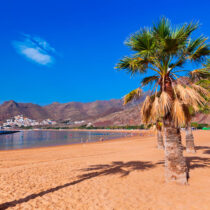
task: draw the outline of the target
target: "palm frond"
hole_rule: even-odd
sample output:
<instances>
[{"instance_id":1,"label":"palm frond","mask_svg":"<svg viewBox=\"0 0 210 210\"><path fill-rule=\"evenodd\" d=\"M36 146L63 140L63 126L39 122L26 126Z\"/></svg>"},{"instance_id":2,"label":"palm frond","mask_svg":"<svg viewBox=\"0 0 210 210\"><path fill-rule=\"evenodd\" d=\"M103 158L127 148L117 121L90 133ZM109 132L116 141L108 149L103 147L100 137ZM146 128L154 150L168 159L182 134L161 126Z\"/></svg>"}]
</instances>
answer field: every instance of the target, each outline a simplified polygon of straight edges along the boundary
<instances>
[{"instance_id":1,"label":"palm frond","mask_svg":"<svg viewBox=\"0 0 210 210\"><path fill-rule=\"evenodd\" d=\"M182 103L192 107L194 111L198 111L199 110L199 106L197 102L191 99L191 98L188 94L188 93L185 88L185 87L179 84L178 83L175 87L176 92L178 93L178 97L182 102Z\"/></svg>"},{"instance_id":2,"label":"palm frond","mask_svg":"<svg viewBox=\"0 0 210 210\"><path fill-rule=\"evenodd\" d=\"M199 80L199 81L195 83L198 85L204 87L204 88L209 90L210 92L210 80L208 79L202 79L204 80Z\"/></svg>"},{"instance_id":3,"label":"palm frond","mask_svg":"<svg viewBox=\"0 0 210 210\"><path fill-rule=\"evenodd\" d=\"M161 111L163 114L164 115L165 115L171 111L172 103L172 101L169 95L164 91L163 91L160 96L160 101Z\"/></svg>"},{"instance_id":4,"label":"palm frond","mask_svg":"<svg viewBox=\"0 0 210 210\"><path fill-rule=\"evenodd\" d=\"M194 90L202 95L207 95L205 96L209 95L210 92L206 89L199 85L193 84L191 86Z\"/></svg>"},{"instance_id":5,"label":"palm frond","mask_svg":"<svg viewBox=\"0 0 210 210\"><path fill-rule=\"evenodd\" d=\"M186 54L189 55L189 59L194 61L198 61L205 57L206 55L207 57L210 53L210 49L208 44L206 42L207 40L208 39L202 36L200 36L200 37L194 40L189 40L189 42L186 50Z\"/></svg>"},{"instance_id":6,"label":"palm frond","mask_svg":"<svg viewBox=\"0 0 210 210\"><path fill-rule=\"evenodd\" d=\"M159 20L159 22L158 23L153 25L153 35L157 38L161 40L162 39L169 38L171 35L171 31L170 22L167 18L163 17Z\"/></svg>"},{"instance_id":7,"label":"palm frond","mask_svg":"<svg viewBox=\"0 0 210 210\"><path fill-rule=\"evenodd\" d=\"M206 63L203 64L203 65L205 68L206 69L210 70L210 58L207 58Z\"/></svg>"},{"instance_id":8,"label":"palm frond","mask_svg":"<svg viewBox=\"0 0 210 210\"><path fill-rule=\"evenodd\" d=\"M132 34L128 40L124 43L128 46L132 48L131 49L138 52L138 55L145 57L147 57L151 55L154 51L155 45L154 38L150 30L151 29L148 29L144 28L134 34Z\"/></svg>"},{"instance_id":9,"label":"palm frond","mask_svg":"<svg viewBox=\"0 0 210 210\"><path fill-rule=\"evenodd\" d=\"M182 103L176 98L174 102L172 112L172 116L176 126L183 125L185 124L185 115L183 110Z\"/></svg>"},{"instance_id":10,"label":"palm frond","mask_svg":"<svg viewBox=\"0 0 210 210\"><path fill-rule=\"evenodd\" d=\"M151 117L151 111L152 105L151 107L152 102L150 96L147 96L144 102L143 103L141 110L141 112L142 122L146 124L148 123Z\"/></svg>"},{"instance_id":11,"label":"palm frond","mask_svg":"<svg viewBox=\"0 0 210 210\"><path fill-rule=\"evenodd\" d=\"M197 69L190 72L189 71L189 76L193 81L203 79L210 79L210 68L204 68L202 69Z\"/></svg>"},{"instance_id":12,"label":"palm frond","mask_svg":"<svg viewBox=\"0 0 210 210\"><path fill-rule=\"evenodd\" d=\"M152 84L153 82L157 82L159 78L158 76L149 76L144 78L143 78L141 82L142 86L145 86L149 84Z\"/></svg>"},{"instance_id":13,"label":"palm frond","mask_svg":"<svg viewBox=\"0 0 210 210\"><path fill-rule=\"evenodd\" d=\"M170 55L179 53L180 55L181 50L183 53L183 49L186 44L186 42L193 31L197 29L198 27L198 23L194 23L192 22L189 24L184 24L184 25L180 27L176 27L174 30L170 25L170 23L168 19L164 18L162 18L159 23L155 26L153 28L154 32L154 36L159 40L159 43L162 49L162 52L166 55ZM179 64L180 66L180 61Z\"/></svg>"},{"instance_id":14,"label":"palm frond","mask_svg":"<svg viewBox=\"0 0 210 210\"><path fill-rule=\"evenodd\" d=\"M188 97L190 103L188 104L192 104L197 103L197 104L202 106L203 105L204 105L206 101L205 100L198 92L188 86L184 89L186 89Z\"/></svg>"},{"instance_id":15,"label":"palm frond","mask_svg":"<svg viewBox=\"0 0 210 210\"><path fill-rule=\"evenodd\" d=\"M191 106L196 110L198 110L199 106L203 106L204 105L206 101L205 100L195 89L191 88L188 86L185 87L179 84L178 83L175 87L176 90L179 96L179 97L183 103L184 104Z\"/></svg>"},{"instance_id":16,"label":"palm frond","mask_svg":"<svg viewBox=\"0 0 210 210\"><path fill-rule=\"evenodd\" d=\"M208 103L204 105L205 106L200 107L199 112L206 114L210 114L210 107Z\"/></svg>"},{"instance_id":17,"label":"palm frond","mask_svg":"<svg viewBox=\"0 0 210 210\"><path fill-rule=\"evenodd\" d=\"M187 39L193 31L194 31L198 28L199 24L197 23L196 23L190 22L192 23L186 24L182 25L184 26L178 27L174 30L172 34L172 38L178 40L183 41L187 40Z\"/></svg>"},{"instance_id":18,"label":"palm frond","mask_svg":"<svg viewBox=\"0 0 210 210\"><path fill-rule=\"evenodd\" d=\"M189 109L177 98L174 100L172 112L172 117L176 126L180 126L184 125L190 120L190 116Z\"/></svg>"},{"instance_id":19,"label":"palm frond","mask_svg":"<svg viewBox=\"0 0 210 210\"><path fill-rule=\"evenodd\" d=\"M151 111L151 117L154 121L159 118L161 114L160 103L159 97L156 96L152 104Z\"/></svg>"},{"instance_id":20,"label":"palm frond","mask_svg":"<svg viewBox=\"0 0 210 210\"><path fill-rule=\"evenodd\" d=\"M171 72L174 68L178 67L182 67L186 62L186 60L182 54L180 57L176 59L177 60L172 63L170 63L169 67Z\"/></svg>"},{"instance_id":21,"label":"palm frond","mask_svg":"<svg viewBox=\"0 0 210 210\"><path fill-rule=\"evenodd\" d=\"M125 105L133 100L135 100L139 98L140 98L140 97L142 93L142 89L138 88L134 90L133 90L129 93L123 97L123 103L124 101L123 105Z\"/></svg>"},{"instance_id":22,"label":"palm frond","mask_svg":"<svg viewBox=\"0 0 210 210\"><path fill-rule=\"evenodd\" d=\"M138 73L144 73L146 70L148 66L148 61L142 58L138 57L124 57L124 58L120 60L121 61L117 64L116 68L118 69L122 69L127 70L130 74L131 72L131 75Z\"/></svg>"}]
</instances>

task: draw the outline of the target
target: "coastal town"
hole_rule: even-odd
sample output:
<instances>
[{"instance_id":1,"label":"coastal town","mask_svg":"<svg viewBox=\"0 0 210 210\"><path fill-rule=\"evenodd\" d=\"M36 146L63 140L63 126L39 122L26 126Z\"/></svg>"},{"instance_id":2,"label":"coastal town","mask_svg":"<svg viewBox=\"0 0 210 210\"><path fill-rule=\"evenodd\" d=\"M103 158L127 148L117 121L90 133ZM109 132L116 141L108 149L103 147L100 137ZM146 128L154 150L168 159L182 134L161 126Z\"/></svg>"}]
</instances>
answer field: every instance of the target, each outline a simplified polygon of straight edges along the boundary
<instances>
[{"instance_id":1,"label":"coastal town","mask_svg":"<svg viewBox=\"0 0 210 210\"><path fill-rule=\"evenodd\" d=\"M40 126L51 125L55 125L56 123L57 122L50 119L46 119L41 121L37 121L23 116L24 115L18 115L10 119L7 119L5 123L3 123L3 128L7 128L22 127Z\"/></svg>"},{"instance_id":2,"label":"coastal town","mask_svg":"<svg viewBox=\"0 0 210 210\"><path fill-rule=\"evenodd\" d=\"M6 119L4 123L3 123L1 127L2 129L17 128L15 127L21 128L34 127L38 127L51 126L60 124L60 123L55 121L55 120L50 119L38 120L31 119L22 115L18 115L8 119ZM71 121L69 120L68 122L64 123L65 125L70 126L74 125L75 126L80 126L85 124L86 123L84 120L78 121ZM92 123L88 122L90 123L87 123L86 127L88 127L92 126Z\"/></svg>"}]
</instances>

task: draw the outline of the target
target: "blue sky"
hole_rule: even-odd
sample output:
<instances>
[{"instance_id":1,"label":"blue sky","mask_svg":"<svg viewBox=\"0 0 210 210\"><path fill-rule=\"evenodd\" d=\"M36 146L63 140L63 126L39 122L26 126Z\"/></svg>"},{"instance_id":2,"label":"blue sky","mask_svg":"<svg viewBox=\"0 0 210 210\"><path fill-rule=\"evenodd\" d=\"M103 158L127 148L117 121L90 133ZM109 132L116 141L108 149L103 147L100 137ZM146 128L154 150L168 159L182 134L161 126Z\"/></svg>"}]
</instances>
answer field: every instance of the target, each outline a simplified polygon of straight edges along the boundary
<instances>
[{"instance_id":1,"label":"blue sky","mask_svg":"<svg viewBox=\"0 0 210 210\"><path fill-rule=\"evenodd\" d=\"M1 80L0 87L1 91L0 98L0 102L13 99L18 102L31 102L43 105L51 103L56 101L61 103L75 101L88 102L98 100L106 100L114 98L120 98L132 89L138 87L140 77L131 78L128 74L116 71L114 67L117 62L122 56L131 54L129 50L123 43L130 34L136 31L141 27L150 26L163 15L170 19L175 24L179 24L198 19L201 24L198 34L210 35L210 15L209 11L210 5L209 1L182 0L172 1L110 0L79 0L75 1L69 0L38 0L34 1L22 0L18 1L14 0L1 1L0 12L0 26L1 30L0 37L0 62Z\"/></svg>"}]
</instances>

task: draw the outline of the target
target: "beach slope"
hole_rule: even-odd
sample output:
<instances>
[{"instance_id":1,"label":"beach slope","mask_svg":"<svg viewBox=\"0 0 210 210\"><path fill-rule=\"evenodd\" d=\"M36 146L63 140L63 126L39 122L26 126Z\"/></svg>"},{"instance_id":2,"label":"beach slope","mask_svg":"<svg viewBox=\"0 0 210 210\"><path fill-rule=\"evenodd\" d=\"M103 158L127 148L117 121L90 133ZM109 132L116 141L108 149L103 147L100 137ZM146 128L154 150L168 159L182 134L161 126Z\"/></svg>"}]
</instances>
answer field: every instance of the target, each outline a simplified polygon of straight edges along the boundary
<instances>
[{"instance_id":1,"label":"beach slope","mask_svg":"<svg viewBox=\"0 0 210 210\"><path fill-rule=\"evenodd\" d=\"M184 152L190 170L189 175L189 185L183 186L175 184L166 184L164 181L164 153L156 148L156 138L148 136L144 137L140 136L129 137L119 140L85 144L51 147L46 148L5 151L0 151L0 209L80 209L89 210L104 209L108 210L115 209L179 209L210 209L210 150L209 131L194 131L195 141L197 148L197 152L191 155Z\"/></svg>"}]
</instances>

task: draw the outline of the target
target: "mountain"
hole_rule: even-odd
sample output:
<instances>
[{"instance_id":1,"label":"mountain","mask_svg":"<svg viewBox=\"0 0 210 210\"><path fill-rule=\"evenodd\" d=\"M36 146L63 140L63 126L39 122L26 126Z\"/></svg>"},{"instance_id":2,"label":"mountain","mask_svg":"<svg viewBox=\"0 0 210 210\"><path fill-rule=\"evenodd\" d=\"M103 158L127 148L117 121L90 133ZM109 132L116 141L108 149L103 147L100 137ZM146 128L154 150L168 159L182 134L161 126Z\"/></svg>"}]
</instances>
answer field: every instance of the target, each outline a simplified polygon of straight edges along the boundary
<instances>
[{"instance_id":1,"label":"mountain","mask_svg":"<svg viewBox=\"0 0 210 210\"><path fill-rule=\"evenodd\" d=\"M59 103L53 103L49 105L43 107L43 109L51 115L51 118L57 121L63 121L68 120L72 121L87 120L93 120L102 117L111 113L119 111L123 109L122 101L118 99L111 99L113 100L105 101L98 101L87 103L74 102L64 103L63 104Z\"/></svg>"},{"instance_id":2,"label":"mountain","mask_svg":"<svg viewBox=\"0 0 210 210\"><path fill-rule=\"evenodd\" d=\"M87 103L74 102L64 103L58 103L56 102L46 106L42 106L30 103L18 103L14 101L7 101L0 105L0 122L4 122L5 120L21 114L24 116L38 121L49 118L58 122L64 122L85 121L85 123L91 122L95 126L109 126L118 125L116 126L125 125L141 125L140 110L141 104L145 97L149 93L145 93L139 100L131 103L125 106L123 106L122 100L118 99L114 99L105 101L98 101ZM206 123L210 124L210 115L206 115L198 113L192 120L201 123Z\"/></svg>"},{"instance_id":3,"label":"mountain","mask_svg":"<svg viewBox=\"0 0 210 210\"><path fill-rule=\"evenodd\" d=\"M195 117L193 117L192 122L196 122L201 123L210 124L210 115L198 113L198 114L195 115Z\"/></svg>"},{"instance_id":4,"label":"mountain","mask_svg":"<svg viewBox=\"0 0 210 210\"><path fill-rule=\"evenodd\" d=\"M145 98L148 93L149 92L145 92L140 99L129 104L125 107L123 105L123 101L120 99L115 99L85 103L78 102L60 103L53 103L49 105L43 107L46 112L50 113L52 119L56 120L57 121L67 121L65 120L74 121L79 121L84 120L91 121L91 122L109 115L110 114L114 114L112 113L123 111L126 107L126 109L136 105L137 104L141 103Z\"/></svg>"},{"instance_id":5,"label":"mountain","mask_svg":"<svg viewBox=\"0 0 210 210\"><path fill-rule=\"evenodd\" d=\"M99 118L93 122L93 125L97 127L110 126L135 125L139 125L141 124L140 107L139 105L134 105L136 106L125 107L124 110L112 113L103 117Z\"/></svg>"},{"instance_id":6,"label":"mountain","mask_svg":"<svg viewBox=\"0 0 210 210\"><path fill-rule=\"evenodd\" d=\"M9 119L17 115L22 115L31 119L37 120L41 120L49 118L56 121L61 123L64 122L71 122L78 121L93 122L98 120L96 119L102 119L107 116L111 114L118 113L123 113L124 110L129 108L135 106L143 101L148 93L146 91L143 96L137 101L131 103L125 107L121 99L114 99L101 101L97 101L86 103L77 102L61 103L55 102L49 105L43 106L38 105L30 103L18 103L12 100L7 101L0 105L0 122L4 122L7 119ZM110 118L113 116L111 115Z\"/></svg>"},{"instance_id":7,"label":"mountain","mask_svg":"<svg viewBox=\"0 0 210 210\"><path fill-rule=\"evenodd\" d=\"M108 101L98 101L87 103L74 102L64 103L53 103L49 105L45 106L40 106L35 104L29 103L18 103L12 100L11 101L7 101L0 105L0 121L2 122L17 115L22 115L29 118L36 120L41 120L45 119L50 118L59 122L66 121L77 121L86 120L90 121L110 114L118 111L123 110L122 100L117 99L113 99Z\"/></svg>"},{"instance_id":8,"label":"mountain","mask_svg":"<svg viewBox=\"0 0 210 210\"><path fill-rule=\"evenodd\" d=\"M18 103L12 100L8 101L7 101L0 105L0 121L3 121L10 118L21 114L26 117L36 120L41 120L46 119L50 117L50 114L42 107L38 105L30 103Z\"/></svg>"}]
</instances>

